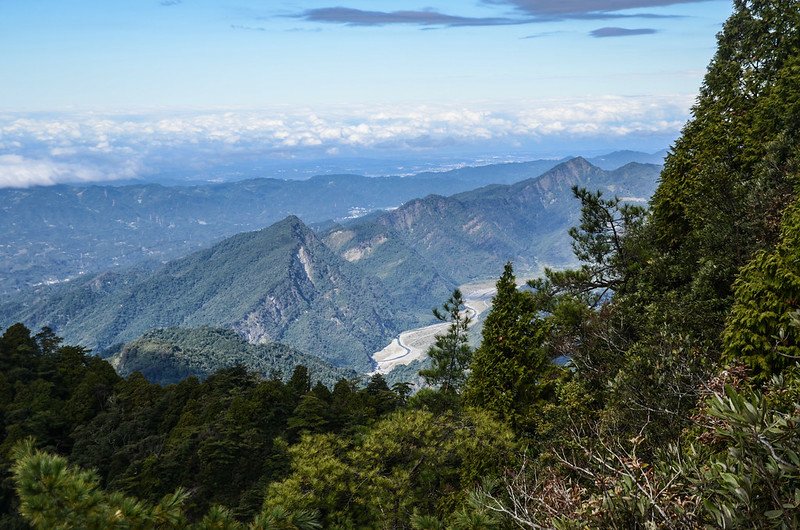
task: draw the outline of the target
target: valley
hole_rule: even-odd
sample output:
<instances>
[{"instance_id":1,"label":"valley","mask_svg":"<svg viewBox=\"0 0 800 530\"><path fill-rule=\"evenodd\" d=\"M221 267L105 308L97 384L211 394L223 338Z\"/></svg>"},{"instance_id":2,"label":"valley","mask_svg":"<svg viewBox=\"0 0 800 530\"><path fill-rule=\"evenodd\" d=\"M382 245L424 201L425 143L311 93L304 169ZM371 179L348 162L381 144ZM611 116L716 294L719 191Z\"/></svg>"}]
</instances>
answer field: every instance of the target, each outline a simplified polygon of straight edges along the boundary
<instances>
[{"instance_id":1,"label":"valley","mask_svg":"<svg viewBox=\"0 0 800 530\"><path fill-rule=\"evenodd\" d=\"M376 365L373 373L387 374L397 367L407 365L416 360L423 360L428 350L435 342L436 336L445 332L450 324L444 323L439 323L403 331L384 348L371 356ZM493 281L467 283L459 287L464 297L466 312L472 320L470 324L471 329L479 325L481 316L491 307L491 300L496 292Z\"/></svg>"},{"instance_id":2,"label":"valley","mask_svg":"<svg viewBox=\"0 0 800 530\"><path fill-rule=\"evenodd\" d=\"M36 330L46 325L73 342L105 355L155 329L210 326L232 330L251 344L281 343L340 367L367 373L376 370L382 373L418 360L439 332L429 310L445 301L455 286L462 285L476 316L486 309L486 287L473 283L497 277L506 262L511 261L520 273L529 277L548 263L557 268L573 264L567 230L578 221L580 208L571 188L579 185L626 197L650 197L661 166L632 162L608 172L577 156L538 175L510 184L494 184L447 196L433 194L411 200L392 210L311 226L293 214L261 230L240 233L176 259L129 269L114 268L94 275L83 275L72 281L26 289L5 303L0 302L0 325L22 322ZM207 194L203 201L210 203L225 199ZM230 202L224 208L227 213L238 211ZM323 189L334 181L324 180Z\"/></svg>"}]
</instances>

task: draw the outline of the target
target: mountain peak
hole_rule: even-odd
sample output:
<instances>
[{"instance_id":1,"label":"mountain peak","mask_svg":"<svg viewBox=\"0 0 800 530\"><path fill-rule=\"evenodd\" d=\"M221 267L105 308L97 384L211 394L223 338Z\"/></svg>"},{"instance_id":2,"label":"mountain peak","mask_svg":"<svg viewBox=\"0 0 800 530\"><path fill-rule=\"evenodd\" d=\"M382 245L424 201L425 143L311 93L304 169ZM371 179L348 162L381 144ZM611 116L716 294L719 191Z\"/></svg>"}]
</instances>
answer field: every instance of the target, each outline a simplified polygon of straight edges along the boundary
<instances>
[{"instance_id":1,"label":"mountain peak","mask_svg":"<svg viewBox=\"0 0 800 530\"><path fill-rule=\"evenodd\" d=\"M569 175L574 176L578 175L583 176L593 174L604 171L590 162L582 157L578 156L562 163L553 168L539 177L540 181L548 178L548 177Z\"/></svg>"},{"instance_id":2,"label":"mountain peak","mask_svg":"<svg viewBox=\"0 0 800 530\"><path fill-rule=\"evenodd\" d=\"M555 171L561 168L569 168L574 170L578 170L599 169L583 157L581 156L577 156L558 165L554 167L551 171Z\"/></svg>"},{"instance_id":3,"label":"mountain peak","mask_svg":"<svg viewBox=\"0 0 800 530\"><path fill-rule=\"evenodd\" d=\"M259 233L266 237L272 238L280 234L297 241L304 242L317 239L314 233L298 216L292 214L277 222L260 230Z\"/></svg>"},{"instance_id":4,"label":"mountain peak","mask_svg":"<svg viewBox=\"0 0 800 530\"><path fill-rule=\"evenodd\" d=\"M557 188L563 188L568 189L573 185L589 181L593 177L604 174L605 172L582 157L578 156L559 164L543 174L537 177L520 182L512 186L512 189L523 189L532 186L546 190L551 190Z\"/></svg>"},{"instance_id":5,"label":"mountain peak","mask_svg":"<svg viewBox=\"0 0 800 530\"><path fill-rule=\"evenodd\" d=\"M274 224L273 226L282 226L282 225L294 227L301 227L306 229L308 228L303 222L300 218L293 214L288 215L288 216Z\"/></svg>"}]
</instances>

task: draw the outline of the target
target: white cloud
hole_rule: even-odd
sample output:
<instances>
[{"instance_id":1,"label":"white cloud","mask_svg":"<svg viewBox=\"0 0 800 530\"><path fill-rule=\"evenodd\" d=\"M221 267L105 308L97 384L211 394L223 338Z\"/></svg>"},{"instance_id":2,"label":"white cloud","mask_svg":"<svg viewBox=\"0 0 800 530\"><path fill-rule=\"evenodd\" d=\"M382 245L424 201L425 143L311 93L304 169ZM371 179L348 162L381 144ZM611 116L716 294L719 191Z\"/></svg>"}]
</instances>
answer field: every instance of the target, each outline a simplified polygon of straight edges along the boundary
<instances>
[{"instance_id":1,"label":"white cloud","mask_svg":"<svg viewBox=\"0 0 800 530\"><path fill-rule=\"evenodd\" d=\"M0 160L0 187L26 187L34 185L51 185L68 180L81 180L90 181L103 179L101 175L89 169L54 162L50 160L36 160L28 159L18 155L1 155Z\"/></svg>"},{"instance_id":2,"label":"white cloud","mask_svg":"<svg viewBox=\"0 0 800 530\"><path fill-rule=\"evenodd\" d=\"M600 134L616 131L622 125L629 131L662 129L670 132L686 118L692 98L688 96L669 97L605 97L576 100L553 100L515 104L513 110L500 105L465 107L412 107L344 108L313 112L277 110L197 113L170 117L141 116L134 120L105 116L55 116L48 118L20 117L0 124L1 136L23 142L34 141L66 149L80 144L107 151L136 143L144 147L153 141L163 145L177 145L200 142L225 143L257 142L276 147L287 145L334 145L339 143L368 146L390 139L398 140L430 136L448 136L467 139L499 138L511 135L545 135L553 132L582 135L588 131Z\"/></svg>"},{"instance_id":3,"label":"white cloud","mask_svg":"<svg viewBox=\"0 0 800 530\"><path fill-rule=\"evenodd\" d=\"M41 184L73 180L104 180L129 176L150 159L168 160L179 150L196 152L198 160L228 153L273 153L276 158L314 153L321 158L331 153L356 155L375 149L405 151L431 151L445 145L492 145L496 151L556 137L561 143L583 139L630 139L634 148L637 136L678 134L688 115L693 96L604 97L458 106L353 106L323 109L291 109L281 108L252 111L216 111L126 115L100 114L5 115L0 118L0 154L4 154L0 174L0 186Z\"/></svg>"},{"instance_id":4,"label":"white cloud","mask_svg":"<svg viewBox=\"0 0 800 530\"><path fill-rule=\"evenodd\" d=\"M11 155L0 155L0 187L7 187L22 188L40 185L53 185L66 182L90 182L128 178L134 175L136 171L135 165L128 163L123 165L114 172L104 172L98 168L84 165L56 162L50 159L32 159L13 154Z\"/></svg>"}]
</instances>

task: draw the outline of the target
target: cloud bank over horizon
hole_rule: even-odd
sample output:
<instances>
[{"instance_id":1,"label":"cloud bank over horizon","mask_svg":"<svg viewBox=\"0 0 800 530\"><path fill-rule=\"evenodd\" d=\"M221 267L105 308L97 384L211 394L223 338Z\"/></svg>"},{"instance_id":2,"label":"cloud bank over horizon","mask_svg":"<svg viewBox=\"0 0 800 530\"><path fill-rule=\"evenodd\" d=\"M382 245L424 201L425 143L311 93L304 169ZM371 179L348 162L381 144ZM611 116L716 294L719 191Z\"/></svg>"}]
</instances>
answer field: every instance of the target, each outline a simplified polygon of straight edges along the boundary
<instances>
[{"instance_id":1,"label":"cloud bank over horizon","mask_svg":"<svg viewBox=\"0 0 800 530\"><path fill-rule=\"evenodd\" d=\"M133 178L137 175L135 163L124 162L118 167L104 171L99 167L87 164L62 162L49 158L30 159L19 155L0 155L0 187L23 188L34 186L49 186L67 182L72 183L105 182L123 179Z\"/></svg>"},{"instance_id":2,"label":"cloud bank over horizon","mask_svg":"<svg viewBox=\"0 0 800 530\"><path fill-rule=\"evenodd\" d=\"M591 146L596 149L665 147L680 132L694 98L686 96L632 97L609 96L589 99L548 100L510 107L495 104L439 106L351 106L317 110L313 109L112 114L82 113L28 114L0 113L0 187L12 187L141 178L178 165L202 173L204 168L226 159L316 160L332 164L345 157L410 159L441 156L470 158L470 153L553 155L577 154Z\"/></svg>"}]
</instances>

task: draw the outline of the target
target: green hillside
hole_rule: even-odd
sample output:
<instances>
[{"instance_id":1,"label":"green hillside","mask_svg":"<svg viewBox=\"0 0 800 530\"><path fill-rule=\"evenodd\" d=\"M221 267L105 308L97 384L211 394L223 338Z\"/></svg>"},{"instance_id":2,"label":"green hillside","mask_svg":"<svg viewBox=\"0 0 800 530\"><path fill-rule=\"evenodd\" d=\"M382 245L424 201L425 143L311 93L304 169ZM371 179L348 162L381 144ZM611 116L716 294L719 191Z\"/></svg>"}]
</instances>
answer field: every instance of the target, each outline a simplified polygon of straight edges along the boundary
<instances>
[{"instance_id":1,"label":"green hillside","mask_svg":"<svg viewBox=\"0 0 800 530\"><path fill-rule=\"evenodd\" d=\"M116 353L107 359L121 376L126 377L135 372L141 372L149 381L161 384L177 383L191 375L204 379L221 369L242 366L266 379L276 374L286 381L298 365L306 366L313 382L319 381L330 387L339 379L357 377L355 372L336 368L316 357L304 354L280 343L260 344L250 344L233 331L219 328L201 327L192 329L170 328L150 331L141 337L120 347Z\"/></svg>"},{"instance_id":2,"label":"green hillside","mask_svg":"<svg viewBox=\"0 0 800 530\"><path fill-rule=\"evenodd\" d=\"M296 216L288 218L268 228L231 237L210 248L171 262L152 273L140 273L124 280L106 283L102 275L68 288L56 289L53 295L34 299L27 306L12 305L4 320L28 322L37 327L49 325L71 341L93 348L104 349L114 344L132 340L154 328L175 327L221 326L235 330L251 342L284 342L304 352L324 358L338 365L368 370L371 364L369 354L380 349L401 323L393 316L391 305L381 294L378 283L363 276L348 263L334 254Z\"/></svg>"},{"instance_id":3,"label":"green hillside","mask_svg":"<svg viewBox=\"0 0 800 530\"><path fill-rule=\"evenodd\" d=\"M506 261L513 261L520 270L536 271L541 265L563 266L573 262L567 229L579 220L579 204L572 195L571 187L577 185L644 204L655 188L661 166L632 163L610 172L596 167L579 157L563 163L540 176L509 185L493 185L447 197L434 195L410 201L395 210L348 223L330 230L323 238L329 246L367 272L382 277L389 277L395 269L409 263L422 263L427 270L422 276L405 270L398 278L428 279L420 284L420 292L435 292L441 301L448 293L442 291L448 283L457 283L494 276ZM414 289L414 282L407 282L406 293Z\"/></svg>"}]
</instances>

